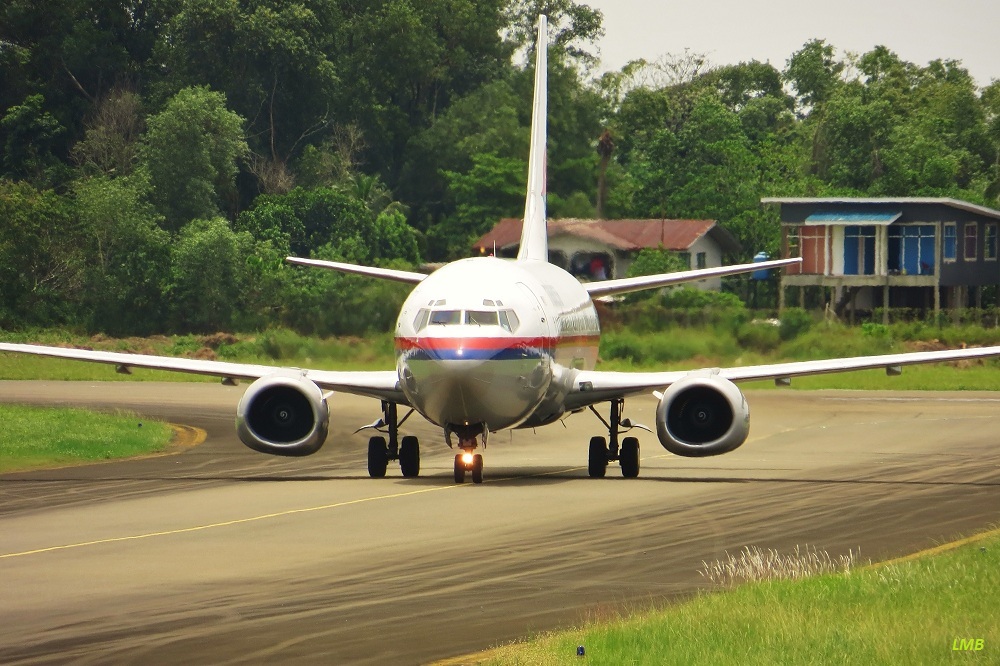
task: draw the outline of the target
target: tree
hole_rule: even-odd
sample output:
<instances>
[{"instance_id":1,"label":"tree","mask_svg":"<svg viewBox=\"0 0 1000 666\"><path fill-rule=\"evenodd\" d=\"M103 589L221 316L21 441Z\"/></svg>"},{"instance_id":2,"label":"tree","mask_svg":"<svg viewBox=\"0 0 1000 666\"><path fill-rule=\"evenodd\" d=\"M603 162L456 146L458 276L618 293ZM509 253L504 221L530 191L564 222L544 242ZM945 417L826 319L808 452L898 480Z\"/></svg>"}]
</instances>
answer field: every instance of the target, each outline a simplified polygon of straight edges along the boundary
<instances>
[{"instance_id":1,"label":"tree","mask_svg":"<svg viewBox=\"0 0 1000 666\"><path fill-rule=\"evenodd\" d=\"M21 104L10 107L0 121L0 126L4 139L3 165L6 172L12 176L27 178L44 185L52 181L49 172L53 169L58 169L60 165L55 149L57 143L65 132L64 128L50 112L43 110L45 99L40 93L28 96Z\"/></svg>"},{"instance_id":2,"label":"tree","mask_svg":"<svg viewBox=\"0 0 1000 666\"><path fill-rule=\"evenodd\" d=\"M431 233L431 242L452 258L465 255L475 238L486 232L502 218L519 216L523 211L527 165L524 159L501 157L492 153L484 153L473 156L473 167L465 173L445 172L444 176L448 181L450 194L454 199L455 213Z\"/></svg>"},{"instance_id":3,"label":"tree","mask_svg":"<svg viewBox=\"0 0 1000 666\"><path fill-rule=\"evenodd\" d=\"M170 235L158 226L160 219L146 199L148 188L144 173L140 172L130 177L112 178L102 175L82 178L74 183L75 208L87 258L85 289L81 304L90 329L117 335L148 334L164 330L167 315L163 292L170 270Z\"/></svg>"},{"instance_id":4,"label":"tree","mask_svg":"<svg viewBox=\"0 0 1000 666\"><path fill-rule=\"evenodd\" d=\"M637 151L628 174L637 181L633 203L634 214L638 216L732 220L751 207L756 208L757 194L753 186L756 180L756 163L737 117L712 96L706 95L695 101L690 116L676 129L662 128L651 136L647 145Z\"/></svg>"},{"instance_id":5,"label":"tree","mask_svg":"<svg viewBox=\"0 0 1000 666\"><path fill-rule=\"evenodd\" d=\"M149 66L149 59L159 26L159 11L166 3L132 0L50 0L43 2L28 0L6 0L0 8L0 115L32 95L41 95L46 101L46 108L66 131L53 153L60 159L65 159L71 146L81 136L83 123L96 101L101 99L114 87L138 81Z\"/></svg>"},{"instance_id":6,"label":"tree","mask_svg":"<svg viewBox=\"0 0 1000 666\"><path fill-rule=\"evenodd\" d=\"M843 63L834 59L834 47L819 39L815 39L808 42L788 59L785 77L796 91L800 105L805 110L822 104L828 100L839 82L839 78L845 67Z\"/></svg>"},{"instance_id":7,"label":"tree","mask_svg":"<svg viewBox=\"0 0 1000 666\"><path fill-rule=\"evenodd\" d=\"M584 65L594 65L598 59L587 50L587 46L604 36L603 13L586 5L577 3L573 0L515 0L507 4L506 14L511 41L519 47L531 47L534 43L537 32L538 16L544 13L547 17L551 35L550 41L555 51L564 53L571 58L581 61Z\"/></svg>"},{"instance_id":8,"label":"tree","mask_svg":"<svg viewBox=\"0 0 1000 666\"><path fill-rule=\"evenodd\" d=\"M689 270L690 266L676 253L660 247L658 248L644 248L640 250L629 266L626 277L636 277L650 275L655 275ZM626 301L633 302L648 300L664 290L645 290L626 295Z\"/></svg>"},{"instance_id":9,"label":"tree","mask_svg":"<svg viewBox=\"0 0 1000 666\"><path fill-rule=\"evenodd\" d=\"M208 220L195 220L185 226L177 235L171 248L171 268L167 291L171 306L170 320L174 330L205 333L232 329L243 302L243 296L248 290L247 258L253 255L254 239L247 233L234 232L225 220L219 217Z\"/></svg>"},{"instance_id":10,"label":"tree","mask_svg":"<svg viewBox=\"0 0 1000 666\"><path fill-rule=\"evenodd\" d=\"M172 7L158 46L158 54L168 67L167 90L178 90L191 86L206 86L224 93L233 109L249 121L248 134L253 137L258 172L281 170L309 137L326 129L330 121L330 98L335 95L339 81L336 65L336 42L343 36L344 20L337 3L314 1L290 3L273 0L254 0L250 2L216 2L212 0L183 0Z\"/></svg>"},{"instance_id":11,"label":"tree","mask_svg":"<svg viewBox=\"0 0 1000 666\"><path fill-rule=\"evenodd\" d=\"M490 154L500 159L525 160L528 149L528 131L523 108L525 101L516 91L510 79L492 82L457 100L425 130L413 138L408 146L399 189L400 197L412 211L411 220L415 227L433 237L440 238L444 243L431 242L431 258L443 259L449 256L447 236L452 232L434 229L453 215L458 201L449 191L451 180L447 174L464 174L473 169L476 156Z\"/></svg>"},{"instance_id":12,"label":"tree","mask_svg":"<svg viewBox=\"0 0 1000 666\"><path fill-rule=\"evenodd\" d=\"M503 1L441 0L417 3L407 0L379 0L344 10L343 42L339 47L338 65L341 69L341 85L335 98L339 117L355 119L364 136L366 170L380 173L389 187L395 189L400 177L407 147L412 137L427 127L458 98L486 83L503 77L508 69L512 48L500 38L505 22Z\"/></svg>"},{"instance_id":13,"label":"tree","mask_svg":"<svg viewBox=\"0 0 1000 666\"><path fill-rule=\"evenodd\" d=\"M404 214L398 208L387 207L377 215L363 201L348 193L335 188L318 188L310 190L297 188L285 195L261 195L253 207L239 216L237 228L251 232L255 238L269 240L278 248L284 247L297 256L309 256L325 245L342 260L360 263L367 263L397 259L412 263L419 262L415 232L406 223Z\"/></svg>"},{"instance_id":14,"label":"tree","mask_svg":"<svg viewBox=\"0 0 1000 666\"><path fill-rule=\"evenodd\" d=\"M224 95L204 87L185 88L170 99L164 110L148 119L148 127L141 150L142 161L150 175L153 189L152 201L164 218L168 229L176 230L192 219L213 217L229 206L224 205L234 195L234 182L240 160L246 155L247 147L243 132L243 118L227 109Z\"/></svg>"},{"instance_id":15,"label":"tree","mask_svg":"<svg viewBox=\"0 0 1000 666\"><path fill-rule=\"evenodd\" d=\"M844 86L828 99L816 131L816 143L814 151L816 173L832 187L863 192L885 172L884 155L895 120L893 110L888 103L878 98L868 99L859 83L854 82Z\"/></svg>"},{"instance_id":16,"label":"tree","mask_svg":"<svg viewBox=\"0 0 1000 666\"><path fill-rule=\"evenodd\" d=\"M0 321L4 326L65 324L74 321L76 300L81 288L85 258L82 254L80 240L75 233L69 201L50 190L40 190L27 183L0 180L0 217L4 222L0 227Z\"/></svg>"},{"instance_id":17,"label":"tree","mask_svg":"<svg viewBox=\"0 0 1000 666\"><path fill-rule=\"evenodd\" d=\"M98 103L93 116L87 123L84 138L73 146L71 153L75 162L87 172L115 176L124 176L132 173L138 161L139 153L139 140L145 128L141 99L137 93L116 88Z\"/></svg>"},{"instance_id":18,"label":"tree","mask_svg":"<svg viewBox=\"0 0 1000 666\"><path fill-rule=\"evenodd\" d=\"M986 130L991 148L991 159L987 160L987 172L984 176L985 184L984 188L986 200L992 206L1000 205L1000 80L994 80L990 85L983 89L981 97L984 109L987 126Z\"/></svg>"}]
</instances>

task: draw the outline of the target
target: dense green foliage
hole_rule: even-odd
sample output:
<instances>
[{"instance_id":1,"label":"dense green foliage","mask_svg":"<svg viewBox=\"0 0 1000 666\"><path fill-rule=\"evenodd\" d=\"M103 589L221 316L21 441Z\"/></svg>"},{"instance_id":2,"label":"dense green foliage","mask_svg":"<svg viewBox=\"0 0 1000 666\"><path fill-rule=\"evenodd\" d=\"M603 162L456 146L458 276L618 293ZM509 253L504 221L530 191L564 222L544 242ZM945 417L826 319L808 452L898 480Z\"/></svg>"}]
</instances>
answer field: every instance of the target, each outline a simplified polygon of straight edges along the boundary
<instances>
[{"instance_id":1,"label":"dense green foliage","mask_svg":"<svg viewBox=\"0 0 1000 666\"><path fill-rule=\"evenodd\" d=\"M117 334L285 326L318 333L360 332L386 327L401 296L397 286L308 272L281 263L288 253L404 267L465 256L475 238L501 218L521 214L532 83L533 26L541 10L550 16L548 193L550 215L561 216L655 217L716 219L742 242L747 259L760 249L777 254L777 213L758 204L763 195L941 195L997 207L1000 194L1000 81L981 89L959 63L945 59L917 66L881 46L858 56L840 56L832 44L813 39L789 57L784 71L759 62L711 66L696 54L637 63L594 79L593 41L603 33L601 13L573 0L458 0L347 2L336 0L217 2L206 0L58 0L49 3L9 0L0 7L0 326L62 325Z\"/></svg>"}]
</instances>

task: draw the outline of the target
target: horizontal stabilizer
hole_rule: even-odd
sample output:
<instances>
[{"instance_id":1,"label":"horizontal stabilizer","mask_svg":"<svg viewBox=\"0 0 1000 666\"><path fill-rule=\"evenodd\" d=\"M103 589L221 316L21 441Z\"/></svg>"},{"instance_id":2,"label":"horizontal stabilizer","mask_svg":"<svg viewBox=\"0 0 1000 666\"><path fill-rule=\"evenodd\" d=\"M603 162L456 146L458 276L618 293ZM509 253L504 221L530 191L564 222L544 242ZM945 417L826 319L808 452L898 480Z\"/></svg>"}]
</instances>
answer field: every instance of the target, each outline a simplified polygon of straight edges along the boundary
<instances>
[{"instance_id":1,"label":"horizontal stabilizer","mask_svg":"<svg viewBox=\"0 0 1000 666\"><path fill-rule=\"evenodd\" d=\"M428 276L421 273L391 269L372 267L338 262L292 257L287 257L286 262L294 264L315 267L346 273L413 284L420 282Z\"/></svg>"}]
</instances>

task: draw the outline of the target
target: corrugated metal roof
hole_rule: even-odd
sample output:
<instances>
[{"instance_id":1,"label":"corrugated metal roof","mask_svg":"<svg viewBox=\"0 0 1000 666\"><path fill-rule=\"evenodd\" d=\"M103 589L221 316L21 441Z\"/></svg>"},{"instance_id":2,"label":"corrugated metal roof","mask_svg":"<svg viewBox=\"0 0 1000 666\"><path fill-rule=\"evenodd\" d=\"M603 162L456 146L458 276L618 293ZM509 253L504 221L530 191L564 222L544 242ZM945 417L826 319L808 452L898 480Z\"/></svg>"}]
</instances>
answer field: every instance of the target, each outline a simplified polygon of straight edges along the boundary
<instances>
[{"instance_id":1,"label":"corrugated metal roof","mask_svg":"<svg viewBox=\"0 0 1000 666\"><path fill-rule=\"evenodd\" d=\"M828 212L813 213L806 217L805 226L830 225L843 225L888 226L903 216L901 212L874 213L870 212L860 213Z\"/></svg>"},{"instance_id":2,"label":"corrugated metal roof","mask_svg":"<svg viewBox=\"0 0 1000 666\"><path fill-rule=\"evenodd\" d=\"M913 204L934 204L947 206L1000 220L1000 210L993 209L953 198L939 197L907 197L861 198L839 197L818 198L774 197L761 198L762 204L870 204L888 204L892 205Z\"/></svg>"},{"instance_id":3,"label":"corrugated metal roof","mask_svg":"<svg viewBox=\"0 0 1000 666\"><path fill-rule=\"evenodd\" d=\"M640 249L661 247L673 251L686 251L699 239L709 233L722 247L724 251L734 253L741 249L734 238L713 220L683 220L661 219L601 220L559 219L548 221L548 238L565 235L588 238L623 251L635 251ZM484 252L491 251L494 245L498 248L507 248L519 244L522 220L513 218L504 218L492 230L476 241L475 247Z\"/></svg>"}]
</instances>

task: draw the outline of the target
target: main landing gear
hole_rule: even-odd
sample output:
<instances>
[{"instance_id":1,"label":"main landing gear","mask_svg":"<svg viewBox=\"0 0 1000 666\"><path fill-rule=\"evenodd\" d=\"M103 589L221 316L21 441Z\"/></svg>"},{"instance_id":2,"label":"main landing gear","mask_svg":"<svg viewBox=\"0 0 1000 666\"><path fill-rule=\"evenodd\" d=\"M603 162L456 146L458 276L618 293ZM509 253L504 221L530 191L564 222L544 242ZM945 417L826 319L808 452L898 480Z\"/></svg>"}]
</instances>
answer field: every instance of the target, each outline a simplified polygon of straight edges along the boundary
<instances>
[{"instance_id":1,"label":"main landing gear","mask_svg":"<svg viewBox=\"0 0 1000 666\"><path fill-rule=\"evenodd\" d=\"M409 412L401 421L397 417L397 405L394 403L382 401L383 417L371 427L378 428L382 426L387 426L388 442L385 436L374 436L370 438L368 448L368 470L371 478L382 478L386 476L389 460L398 460L402 474L406 478L418 477L420 469L419 441L415 436L405 436L399 441L398 434L398 426L408 418Z\"/></svg>"},{"instance_id":2,"label":"main landing gear","mask_svg":"<svg viewBox=\"0 0 1000 666\"><path fill-rule=\"evenodd\" d=\"M638 439L634 437L624 437L619 444L620 428L642 427L621 418L625 399L616 399L611 401L610 423L599 414L594 407L590 406L591 411L608 427L609 439L597 435L591 438L589 447L588 470L590 478L605 478L608 462L619 461L623 478L638 478L640 466L640 449Z\"/></svg>"}]
</instances>

